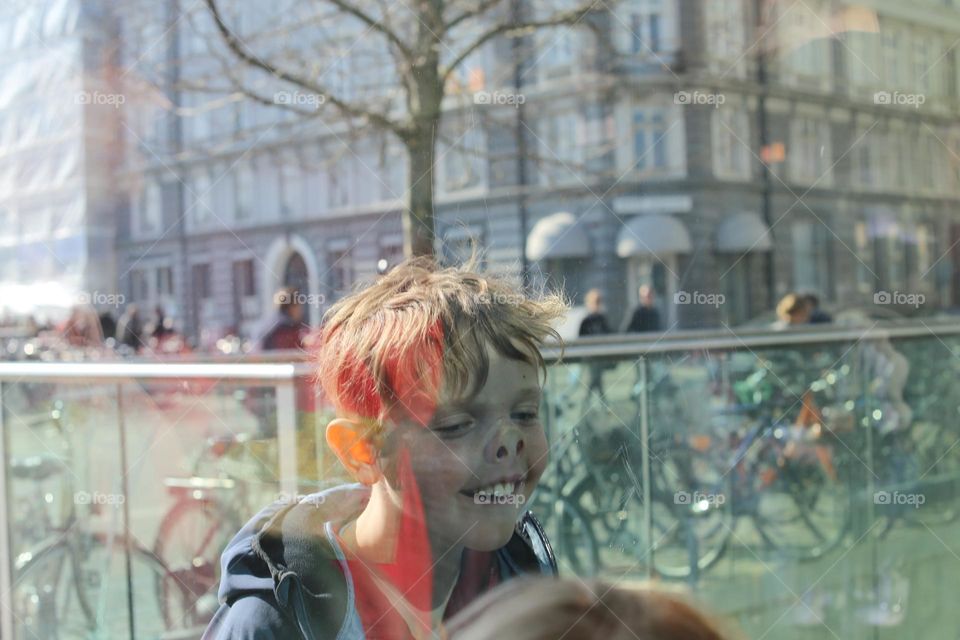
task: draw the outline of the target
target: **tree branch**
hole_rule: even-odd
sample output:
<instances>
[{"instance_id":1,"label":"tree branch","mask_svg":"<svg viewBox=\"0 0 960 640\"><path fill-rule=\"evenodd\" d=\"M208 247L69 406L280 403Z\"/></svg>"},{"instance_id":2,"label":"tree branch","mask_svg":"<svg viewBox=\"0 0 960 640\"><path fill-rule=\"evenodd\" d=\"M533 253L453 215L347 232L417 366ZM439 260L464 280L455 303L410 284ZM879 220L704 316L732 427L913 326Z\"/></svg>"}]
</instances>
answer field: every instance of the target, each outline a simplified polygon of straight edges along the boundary
<instances>
[{"instance_id":1,"label":"tree branch","mask_svg":"<svg viewBox=\"0 0 960 640\"><path fill-rule=\"evenodd\" d=\"M333 106L348 118L366 119L378 126L393 133L403 140L410 135L408 128L392 120L384 114L372 111L351 103L334 95L323 87L266 62L248 51L241 39L226 25L215 0L205 0L219 32L227 47L242 61L248 65L261 70L278 79L303 88L310 92L324 97L325 102Z\"/></svg>"},{"instance_id":2,"label":"tree branch","mask_svg":"<svg viewBox=\"0 0 960 640\"><path fill-rule=\"evenodd\" d=\"M370 28L380 33L388 39L402 54L405 60L408 64L412 64L414 58L414 54L402 39L398 36L396 32L389 28L385 21L381 21L377 20L356 6L344 0L325 0L342 11L359 19Z\"/></svg>"},{"instance_id":3,"label":"tree branch","mask_svg":"<svg viewBox=\"0 0 960 640\"><path fill-rule=\"evenodd\" d=\"M481 16L504 0L481 0L475 8L464 12L454 17L444 24L444 32L448 32L463 22L472 18Z\"/></svg>"},{"instance_id":4,"label":"tree branch","mask_svg":"<svg viewBox=\"0 0 960 640\"><path fill-rule=\"evenodd\" d=\"M588 15L599 10L597 6L600 0L592 0L586 4L576 9L559 13L547 20L524 20L513 22L500 23L495 25L481 34L472 42L463 49L445 69L441 70L441 79L444 84L449 76L474 52L488 42L501 35L514 36L538 29L544 28L575 25Z\"/></svg>"}]
</instances>

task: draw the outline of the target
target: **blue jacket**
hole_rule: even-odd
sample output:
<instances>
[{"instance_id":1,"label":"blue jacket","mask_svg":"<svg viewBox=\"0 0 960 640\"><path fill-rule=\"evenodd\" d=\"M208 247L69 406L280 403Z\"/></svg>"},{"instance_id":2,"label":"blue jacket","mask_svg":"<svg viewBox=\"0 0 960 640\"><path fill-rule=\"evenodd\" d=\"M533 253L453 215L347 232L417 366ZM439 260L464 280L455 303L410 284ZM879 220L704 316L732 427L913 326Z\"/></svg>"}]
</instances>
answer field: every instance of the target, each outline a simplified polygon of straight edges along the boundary
<instances>
[{"instance_id":1,"label":"blue jacket","mask_svg":"<svg viewBox=\"0 0 960 640\"><path fill-rule=\"evenodd\" d=\"M220 607L203 635L203 640L325 640L359 640L365 637L354 603L353 580L333 532L333 522L344 522L360 514L370 490L358 484L341 486L308 496L296 504L275 503L263 509L246 524L227 546L221 557L221 581L218 592ZM495 553L501 580L525 573L557 574L553 552L539 523L528 511L520 520L510 541Z\"/></svg>"}]
</instances>

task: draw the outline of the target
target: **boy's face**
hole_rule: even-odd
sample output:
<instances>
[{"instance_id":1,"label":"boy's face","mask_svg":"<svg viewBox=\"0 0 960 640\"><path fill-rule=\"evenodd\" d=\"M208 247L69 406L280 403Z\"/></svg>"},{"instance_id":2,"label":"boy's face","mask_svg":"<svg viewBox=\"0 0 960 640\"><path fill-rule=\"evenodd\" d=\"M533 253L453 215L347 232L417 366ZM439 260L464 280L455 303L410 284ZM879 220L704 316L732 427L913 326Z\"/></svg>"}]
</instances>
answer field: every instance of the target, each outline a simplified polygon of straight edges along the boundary
<instances>
[{"instance_id":1,"label":"boy's face","mask_svg":"<svg viewBox=\"0 0 960 640\"><path fill-rule=\"evenodd\" d=\"M537 366L506 358L488 345L489 371L485 385L471 398L459 401L442 392L434 418L427 428L410 424L400 426L400 439L409 451L413 473L420 489L430 539L449 545L462 544L468 548L485 551L497 549L507 542L548 462L548 448L540 416L540 388Z\"/></svg>"}]
</instances>

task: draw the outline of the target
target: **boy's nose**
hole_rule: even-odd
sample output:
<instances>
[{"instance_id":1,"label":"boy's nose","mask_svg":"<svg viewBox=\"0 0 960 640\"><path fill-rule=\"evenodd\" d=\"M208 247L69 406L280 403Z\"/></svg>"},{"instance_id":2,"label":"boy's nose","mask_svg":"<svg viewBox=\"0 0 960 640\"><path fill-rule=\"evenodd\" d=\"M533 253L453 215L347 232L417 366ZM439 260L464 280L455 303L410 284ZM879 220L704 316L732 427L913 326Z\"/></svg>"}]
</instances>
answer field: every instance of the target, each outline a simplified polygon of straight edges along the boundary
<instances>
[{"instance_id":1,"label":"boy's nose","mask_svg":"<svg viewBox=\"0 0 960 640\"><path fill-rule=\"evenodd\" d=\"M502 461L518 455L524 450L525 444L523 436L520 430L514 425L500 425L489 450L493 455L496 462Z\"/></svg>"},{"instance_id":2,"label":"boy's nose","mask_svg":"<svg viewBox=\"0 0 960 640\"><path fill-rule=\"evenodd\" d=\"M497 450L496 455L497 459L502 459L508 457L510 454L510 449L508 445L502 444ZM522 452L524 447L524 442L522 438L518 438L514 446L515 451L514 456Z\"/></svg>"}]
</instances>

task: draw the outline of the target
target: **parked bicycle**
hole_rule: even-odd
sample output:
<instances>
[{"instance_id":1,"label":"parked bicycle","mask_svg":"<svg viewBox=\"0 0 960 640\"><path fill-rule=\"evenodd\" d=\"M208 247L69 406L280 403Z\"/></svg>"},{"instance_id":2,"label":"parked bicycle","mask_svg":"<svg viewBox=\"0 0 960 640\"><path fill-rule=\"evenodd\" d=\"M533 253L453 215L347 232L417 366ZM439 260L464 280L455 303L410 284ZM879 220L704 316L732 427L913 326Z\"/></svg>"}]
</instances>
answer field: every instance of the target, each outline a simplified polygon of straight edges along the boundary
<instances>
[{"instance_id":1,"label":"parked bicycle","mask_svg":"<svg viewBox=\"0 0 960 640\"><path fill-rule=\"evenodd\" d=\"M44 433L39 434L53 451L26 461L11 460L10 467L12 477L40 482L57 478L61 481L60 499L61 519L52 525L45 540L20 553L14 561L11 599L17 638L41 640L107 637L138 637L158 637L165 631L184 628L184 618L177 605L180 598L164 599L156 587L172 577L160 559L117 525L118 511L106 530L94 531L90 517L123 503L117 498L100 500L97 494L76 493L70 441L70 429L64 422L63 407L54 406L49 421L43 422Z\"/></svg>"}]
</instances>

